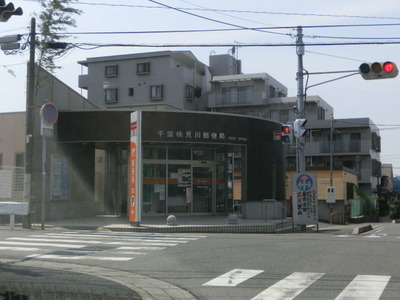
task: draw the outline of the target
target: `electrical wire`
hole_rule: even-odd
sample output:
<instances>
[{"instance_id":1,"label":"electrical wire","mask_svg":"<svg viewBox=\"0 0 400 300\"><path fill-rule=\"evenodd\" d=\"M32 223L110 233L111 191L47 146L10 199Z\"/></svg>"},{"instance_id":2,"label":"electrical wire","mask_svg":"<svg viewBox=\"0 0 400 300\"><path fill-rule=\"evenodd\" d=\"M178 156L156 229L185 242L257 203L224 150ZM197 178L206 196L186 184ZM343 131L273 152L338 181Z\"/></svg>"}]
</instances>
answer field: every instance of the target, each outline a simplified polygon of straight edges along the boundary
<instances>
[{"instance_id":1,"label":"electrical wire","mask_svg":"<svg viewBox=\"0 0 400 300\"><path fill-rule=\"evenodd\" d=\"M222 11L215 10L202 6L195 4L185 0L178 0L185 3L196 7L202 9L217 13L228 17L238 19L244 21L260 24L264 24L265 25L266 23L261 22L253 20L240 17L234 16L225 12L220 12Z\"/></svg>"},{"instance_id":2,"label":"electrical wire","mask_svg":"<svg viewBox=\"0 0 400 300\"><path fill-rule=\"evenodd\" d=\"M392 20L400 20L400 17L384 16L365 16L355 15L333 14L304 13L292 12L283 12L263 11L259 10L255 11L249 10L222 9L199 7L190 8L184 7L176 7L181 10L194 11L221 12L223 13L258 14L275 15L294 16L317 17L325 17L339 18L362 19ZM151 6L131 4L102 3L94 2L96 3L80 1L72 4L77 5L102 6L114 7L137 8L153 9L157 9L164 8L159 6ZM21 0L28 2L33 2L37 3L39 0Z\"/></svg>"},{"instance_id":3,"label":"electrical wire","mask_svg":"<svg viewBox=\"0 0 400 300\"><path fill-rule=\"evenodd\" d=\"M77 47L82 47L86 46L99 48L104 47L152 47L156 48L169 47L173 48L180 47L230 47L237 46L237 43L206 44L167 44L129 44L115 43L111 44L91 43L71 43L71 45L75 45ZM345 46L380 45L396 45L400 44L400 41L384 41L380 42L376 41L377 42L358 42L336 43L304 43L304 46ZM278 43L274 44L270 43L243 43L239 45L242 47L293 47L298 45L295 43Z\"/></svg>"},{"instance_id":4,"label":"electrical wire","mask_svg":"<svg viewBox=\"0 0 400 300\"><path fill-rule=\"evenodd\" d=\"M192 13L166 4L153 0L146 0L152 3L157 4L164 7L186 14L199 18L213 22L238 28L257 31L272 34L284 35L288 35L290 34L286 34L268 31L253 29L244 26L238 25L232 23L226 22L211 18Z\"/></svg>"}]
</instances>

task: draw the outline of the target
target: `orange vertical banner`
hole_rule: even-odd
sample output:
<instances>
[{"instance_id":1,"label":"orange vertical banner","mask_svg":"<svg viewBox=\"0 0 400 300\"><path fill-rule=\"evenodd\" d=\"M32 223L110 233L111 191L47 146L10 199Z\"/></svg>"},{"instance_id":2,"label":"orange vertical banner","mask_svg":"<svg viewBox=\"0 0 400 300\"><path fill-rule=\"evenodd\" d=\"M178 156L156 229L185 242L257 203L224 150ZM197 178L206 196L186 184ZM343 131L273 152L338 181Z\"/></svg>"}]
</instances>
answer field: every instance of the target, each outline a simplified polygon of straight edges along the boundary
<instances>
[{"instance_id":1,"label":"orange vertical banner","mask_svg":"<svg viewBox=\"0 0 400 300\"><path fill-rule=\"evenodd\" d=\"M141 140L141 112L136 111L131 114L131 122L130 126L131 134L130 146L130 150L129 189L128 210L129 208L129 221L137 225L140 223L141 219L141 147L142 149Z\"/></svg>"},{"instance_id":2,"label":"orange vertical banner","mask_svg":"<svg viewBox=\"0 0 400 300\"><path fill-rule=\"evenodd\" d=\"M129 210L129 221L132 222L137 222L137 188L136 183L137 163L136 158L137 154L137 150L136 143L131 141L130 146L130 186L129 184L130 189Z\"/></svg>"}]
</instances>

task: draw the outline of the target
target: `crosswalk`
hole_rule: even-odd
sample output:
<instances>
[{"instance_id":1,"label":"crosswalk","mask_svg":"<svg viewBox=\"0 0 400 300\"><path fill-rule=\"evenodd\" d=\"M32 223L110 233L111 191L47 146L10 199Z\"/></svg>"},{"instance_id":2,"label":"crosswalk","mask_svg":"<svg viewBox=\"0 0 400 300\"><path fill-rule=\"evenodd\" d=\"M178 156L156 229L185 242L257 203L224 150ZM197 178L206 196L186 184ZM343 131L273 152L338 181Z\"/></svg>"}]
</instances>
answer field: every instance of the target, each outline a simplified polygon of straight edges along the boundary
<instances>
[{"instance_id":1,"label":"crosswalk","mask_svg":"<svg viewBox=\"0 0 400 300\"><path fill-rule=\"evenodd\" d=\"M133 234L119 233L67 232L59 232L57 233L34 234L22 237L9 237L0 241L0 252L13 252L24 253L26 259L49 260L74 260L121 261L128 261L146 255L151 252L155 251L159 251L200 239L206 237L199 235L175 235L143 233Z\"/></svg>"},{"instance_id":2,"label":"crosswalk","mask_svg":"<svg viewBox=\"0 0 400 300\"><path fill-rule=\"evenodd\" d=\"M325 273L303 272L294 272L272 284L262 291L254 296L249 296L249 300L290 300L294 299L319 280L323 280ZM377 300L380 298L392 276L372 275L358 275L353 278L349 279L349 283L331 299L340 300L348 299ZM235 269L210 280L203 284L204 287L224 287L235 288L266 272L263 270L241 269Z\"/></svg>"}]
</instances>

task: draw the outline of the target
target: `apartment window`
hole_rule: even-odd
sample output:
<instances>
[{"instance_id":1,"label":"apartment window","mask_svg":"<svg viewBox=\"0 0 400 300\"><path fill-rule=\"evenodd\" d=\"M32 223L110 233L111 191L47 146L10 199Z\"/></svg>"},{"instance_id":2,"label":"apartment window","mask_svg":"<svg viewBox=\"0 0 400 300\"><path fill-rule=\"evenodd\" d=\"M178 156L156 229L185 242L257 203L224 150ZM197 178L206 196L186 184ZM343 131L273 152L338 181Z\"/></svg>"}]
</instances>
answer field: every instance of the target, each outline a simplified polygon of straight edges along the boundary
<instances>
[{"instance_id":1,"label":"apartment window","mask_svg":"<svg viewBox=\"0 0 400 300\"><path fill-rule=\"evenodd\" d=\"M381 140L380 136L376 135L378 134L374 132L372 134L371 142L372 150L374 150L378 152L382 151L381 150Z\"/></svg>"},{"instance_id":2,"label":"apartment window","mask_svg":"<svg viewBox=\"0 0 400 300\"><path fill-rule=\"evenodd\" d=\"M108 77L114 77L118 75L118 65L110 65L105 67L105 76Z\"/></svg>"},{"instance_id":3,"label":"apartment window","mask_svg":"<svg viewBox=\"0 0 400 300\"><path fill-rule=\"evenodd\" d=\"M149 62L145 62L143 63L137 63L137 74L148 74L150 71L150 64Z\"/></svg>"},{"instance_id":4,"label":"apartment window","mask_svg":"<svg viewBox=\"0 0 400 300\"><path fill-rule=\"evenodd\" d=\"M361 150L361 134L359 133L351 133L345 136L345 137L349 139L349 141L347 144L349 153L350 152L360 152Z\"/></svg>"},{"instance_id":5,"label":"apartment window","mask_svg":"<svg viewBox=\"0 0 400 300\"><path fill-rule=\"evenodd\" d=\"M252 101L252 96L253 86L235 86L231 87L223 87L221 93L222 95L221 104L230 104L251 103Z\"/></svg>"},{"instance_id":6,"label":"apartment window","mask_svg":"<svg viewBox=\"0 0 400 300\"><path fill-rule=\"evenodd\" d=\"M150 86L150 99L154 100L157 99L162 99L163 97L163 86L161 85L156 85L154 86Z\"/></svg>"},{"instance_id":7,"label":"apartment window","mask_svg":"<svg viewBox=\"0 0 400 300\"><path fill-rule=\"evenodd\" d=\"M113 103L117 102L118 98L118 92L117 88L108 88L104 90L105 102L108 103Z\"/></svg>"},{"instance_id":8,"label":"apartment window","mask_svg":"<svg viewBox=\"0 0 400 300\"><path fill-rule=\"evenodd\" d=\"M194 87L190 85L186 85L186 90L185 92L187 101L188 100L193 100L195 96L194 93L195 95L195 89Z\"/></svg>"},{"instance_id":9,"label":"apartment window","mask_svg":"<svg viewBox=\"0 0 400 300\"><path fill-rule=\"evenodd\" d=\"M287 123L289 120L291 116L290 115L290 111L287 109L283 109L281 110L270 110L270 118L271 120L283 123Z\"/></svg>"}]
</instances>

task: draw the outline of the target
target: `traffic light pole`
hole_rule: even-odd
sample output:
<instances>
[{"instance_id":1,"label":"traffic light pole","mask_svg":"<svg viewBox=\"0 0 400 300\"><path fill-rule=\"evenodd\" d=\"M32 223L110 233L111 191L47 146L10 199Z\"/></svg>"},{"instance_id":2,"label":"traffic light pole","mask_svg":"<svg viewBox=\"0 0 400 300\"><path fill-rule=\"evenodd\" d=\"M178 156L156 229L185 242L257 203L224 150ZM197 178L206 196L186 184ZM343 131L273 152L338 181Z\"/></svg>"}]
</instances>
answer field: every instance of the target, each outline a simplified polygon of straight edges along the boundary
<instances>
[{"instance_id":1,"label":"traffic light pole","mask_svg":"<svg viewBox=\"0 0 400 300\"><path fill-rule=\"evenodd\" d=\"M303 77L304 74L303 71L303 56L305 52L304 48L302 28L300 25L297 29L296 51L298 58L298 66L296 78L297 82L297 119L304 119L305 117L304 90ZM298 168L297 172L301 173L305 172L305 162L304 141L304 137L300 137L296 139L297 157L297 168Z\"/></svg>"}]
</instances>

